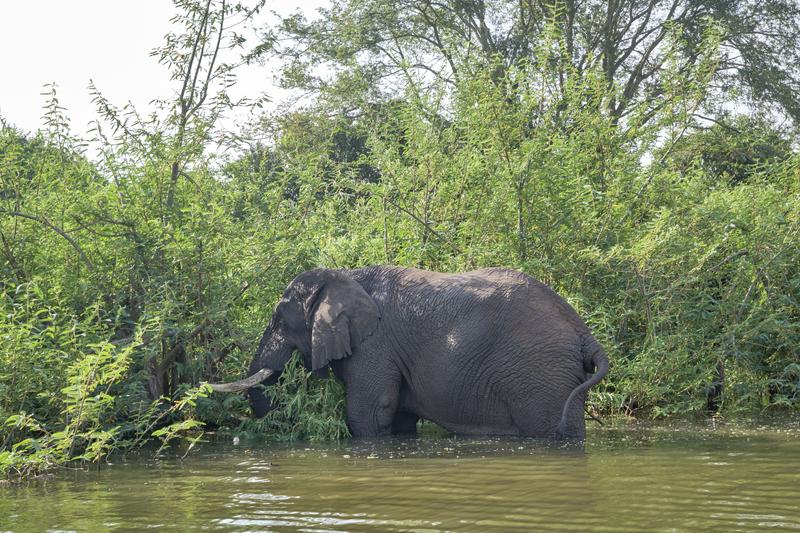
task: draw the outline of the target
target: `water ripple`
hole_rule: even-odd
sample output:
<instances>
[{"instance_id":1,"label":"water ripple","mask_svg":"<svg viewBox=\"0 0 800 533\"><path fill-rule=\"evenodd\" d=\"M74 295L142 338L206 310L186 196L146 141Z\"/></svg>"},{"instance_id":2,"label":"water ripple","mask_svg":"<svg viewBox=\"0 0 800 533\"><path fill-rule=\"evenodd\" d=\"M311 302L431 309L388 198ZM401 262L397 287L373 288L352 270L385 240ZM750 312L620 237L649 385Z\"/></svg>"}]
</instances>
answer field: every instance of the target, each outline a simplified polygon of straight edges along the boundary
<instances>
[{"instance_id":1,"label":"water ripple","mask_svg":"<svg viewBox=\"0 0 800 533\"><path fill-rule=\"evenodd\" d=\"M73 531L162 529L167 530L206 529L221 531L398 531L427 532L458 531L703 531L800 530L800 439L796 431L659 431L611 430L592 434L584 448L517 439L415 439L354 442L329 446L242 445L235 448L213 446L186 460L140 461L122 463L100 471L71 473L50 481L0 489L0 531L58 530Z\"/></svg>"}]
</instances>

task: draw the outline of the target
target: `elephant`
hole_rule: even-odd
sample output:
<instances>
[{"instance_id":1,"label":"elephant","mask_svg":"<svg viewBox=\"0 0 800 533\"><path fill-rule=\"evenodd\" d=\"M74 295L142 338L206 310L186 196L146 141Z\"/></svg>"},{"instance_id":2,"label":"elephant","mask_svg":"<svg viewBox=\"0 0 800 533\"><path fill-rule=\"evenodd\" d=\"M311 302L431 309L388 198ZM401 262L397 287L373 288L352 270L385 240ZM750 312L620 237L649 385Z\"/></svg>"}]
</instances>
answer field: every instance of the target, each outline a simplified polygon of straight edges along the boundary
<instances>
[{"instance_id":1,"label":"elephant","mask_svg":"<svg viewBox=\"0 0 800 533\"><path fill-rule=\"evenodd\" d=\"M371 266L357 269L314 269L298 275L287 287L273 314L249 368L250 376L234 383L210 385L217 392L247 392L254 415L262 418L273 407L260 384L273 385L295 349L301 353L304 367L327 374L327 367L346 385L346 421L353 437L383 436L414 432L419 419L427 419L458 435L501 435L578 440L585 440L584 408L586 391L605 377L609 364L606 353L573 308L548 286L517 270L489 268L463 273L442 273L392 266Z\"/></svg>"}]
</instances>

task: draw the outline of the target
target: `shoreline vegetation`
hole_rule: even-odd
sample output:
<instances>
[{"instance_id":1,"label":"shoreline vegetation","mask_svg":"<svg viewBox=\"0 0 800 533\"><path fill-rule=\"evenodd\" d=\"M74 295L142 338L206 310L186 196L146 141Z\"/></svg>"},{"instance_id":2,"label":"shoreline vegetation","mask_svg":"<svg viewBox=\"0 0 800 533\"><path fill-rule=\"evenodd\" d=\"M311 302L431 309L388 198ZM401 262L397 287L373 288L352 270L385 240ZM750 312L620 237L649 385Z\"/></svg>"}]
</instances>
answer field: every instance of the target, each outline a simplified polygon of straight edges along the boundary
<instances>
[{"instance_id":1,"label":"shoreline vegetation","mask_svg":"<svg viewBox=\"0 0 800 533\"><path fill-rule=\"evenodd\" d=\"M270 392L279 407L263 420L252 420L242 395L215 395L202 383L240 378L282 290L296 274L315 267L347 268L390 263L448 272L500 265L521 270L554 287L583 317L612 360L609 376L587 396L592 416L657 419L688 415L734 418L752 413L797 413L800 405L800 176L796 80L773 65L767 48L734 64L731 48L751 34L733 23L736 13L661 13L636 18L602 49L594 49L604 30L564 2L519 22L538 20L501 46L483 2L467 2L472 11L421 3L416 17L404 18L390 2L337 2L311 23L298 14L244 41L235 22L255 24L265 5L209 1L176 1L175 31L152 56L169 68L177 90L149 116L115 104L90 87L99 117L86 138L73 134L54 85L47 88L43 129L27 134L0 120L0 478L21 479L49 472L62 465L101 463L109 454L184 441L187 454L207 430L304 440L346 439L343 386L334 379L320 380L293 362ZM261 100L233 100L236 64L277 56L283 60L283 84L315 97L302 105L261 113ZM779 11L791 41L782 42L784 57L798 55L798 6L775 0L776 10L756 18L753 35ZM219 124L235 109L251 109L259 120L230 133ZM631 1L632 13L653 3Z\"/></svg>"}]
</instances>

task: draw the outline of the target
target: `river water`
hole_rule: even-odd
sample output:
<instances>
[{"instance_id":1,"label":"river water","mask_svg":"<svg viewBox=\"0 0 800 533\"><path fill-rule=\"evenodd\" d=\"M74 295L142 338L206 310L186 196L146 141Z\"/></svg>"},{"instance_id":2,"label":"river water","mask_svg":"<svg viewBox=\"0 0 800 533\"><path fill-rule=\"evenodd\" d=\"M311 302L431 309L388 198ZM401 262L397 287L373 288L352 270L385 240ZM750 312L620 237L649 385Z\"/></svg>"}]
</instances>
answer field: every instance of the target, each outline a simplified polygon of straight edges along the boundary
<instances>
[{"instance_id":1,"label":"river water","mask_svg":"<svg viewBox=\"0 0 800 533\"><path fill-rule=\"evenodd\" d=\"M716 424L591 428L584 446L562 446L522 439L423 438L348 442L332 445L279 445L254 442L205 444L182 461L178 455L156 458L151 454L119 461L92 471L62 471L53 478L0 488L0 531L135 531L139 530L290 531L723 531L800 530L800 425L796 421L767 425L747 424L730 427Z\"/></svg>"}]
</instances>

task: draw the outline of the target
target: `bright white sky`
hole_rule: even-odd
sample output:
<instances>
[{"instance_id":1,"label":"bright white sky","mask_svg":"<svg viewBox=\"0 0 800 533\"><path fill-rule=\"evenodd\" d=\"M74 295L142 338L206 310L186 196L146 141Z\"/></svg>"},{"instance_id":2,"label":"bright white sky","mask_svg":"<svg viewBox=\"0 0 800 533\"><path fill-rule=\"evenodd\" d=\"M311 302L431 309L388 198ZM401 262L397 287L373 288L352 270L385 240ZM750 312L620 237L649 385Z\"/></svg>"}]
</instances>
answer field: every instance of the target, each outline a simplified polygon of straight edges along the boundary
<instances>
[{"instance_id":1,"label":"bright white sky","mask_svg":"<svg viewBox=\"0 0 800 533\"><path fill-rule=\"evenodd\" d=\"M43 84L56 82L60 104L66 108L73 132L83 136L88 129L88 125L96 116L88 88L90 78L113 104L120 107L130 100L143 115L150 109L149 102L156 98L168 98L173 90L166 71L148 52L162 43L163 36L170 30L170 19L175 12L171 0L0 0L0 116L23 131L33 132L42 126ZM241 73L238 94L256 96L264 91L279 100L280 93L271 86L274 67L255 67ZM266 8L286 15L299 8L311 17L319 6L327 4L326 0L271 0Z\"/></svg>"}]
</instances>

